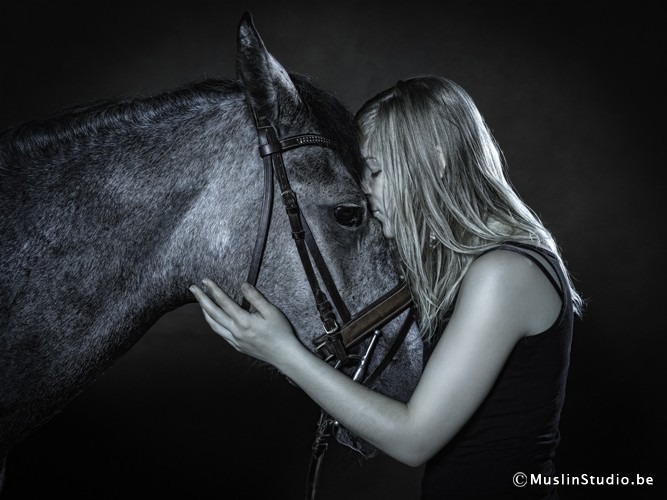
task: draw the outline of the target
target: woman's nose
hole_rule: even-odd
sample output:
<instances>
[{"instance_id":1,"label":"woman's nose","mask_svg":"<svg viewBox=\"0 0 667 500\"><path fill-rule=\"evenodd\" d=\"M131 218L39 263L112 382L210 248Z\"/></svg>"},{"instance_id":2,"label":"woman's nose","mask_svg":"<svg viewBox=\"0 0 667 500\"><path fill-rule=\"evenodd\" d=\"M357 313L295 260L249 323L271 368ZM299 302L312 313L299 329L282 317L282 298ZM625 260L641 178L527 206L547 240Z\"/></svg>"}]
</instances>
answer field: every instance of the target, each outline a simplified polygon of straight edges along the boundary
<instances>
[{"instance_id":1,"label":"woman's nose","mask_svg":"<svg viewBox=\"0 0 667 500\"><path fill-rule=\"evenodd\" d=\"M368 197L371 195L370 183L368 181L368 176L364 175L361 181L361 188L363 193Z\"/></svg>"}]
</instances>

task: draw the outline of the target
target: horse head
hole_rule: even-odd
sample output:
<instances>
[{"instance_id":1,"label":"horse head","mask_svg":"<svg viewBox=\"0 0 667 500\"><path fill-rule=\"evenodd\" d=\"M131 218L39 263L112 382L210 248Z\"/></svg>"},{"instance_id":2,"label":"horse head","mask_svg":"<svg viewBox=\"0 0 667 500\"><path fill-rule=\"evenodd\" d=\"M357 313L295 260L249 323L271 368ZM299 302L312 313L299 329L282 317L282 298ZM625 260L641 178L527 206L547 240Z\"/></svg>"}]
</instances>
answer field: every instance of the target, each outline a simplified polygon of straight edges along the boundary
<instances>
[{"instance_id":1,"label":"horse head","mask_svg":"<svg viewBox=\"0 0 667 500\"><path fill-rule=\"evenodd\" d=\"M353 315L395 287L399 280L389 246L376 219L372 218L359 183L362 163L352 114L331 95L314 86L303 77L289 73L267 50L250 18L247 14L240 23L238 34L237 73L255 122L271 123L279 139L305 133L325 137L333 141L332 149L318 144L283 152L285 167L291 188L298 195L298 204L330 271L345 304ZM315 304L311 288L295 248L290 226L279 196L276 197L265 261L258 282L259 289L285 312L302 342L313 351L316 339L322 336L322 322ZM413 327L393 360L373 384L374 389L406 402L414 388L422 368L422 345L417 329ZM370 364L370 371L378 365L399 331L404 315L386 326ZM343 431L338 437L342 443L351 444L351 437ZM257 172L262 170L259 154L255 153ZM363 351L371 340L367 340L356 348ZM354 443L353 447L361 451L362 443ZM259 226L259 207L256 217Z\"/></svg>"}]
</instances>

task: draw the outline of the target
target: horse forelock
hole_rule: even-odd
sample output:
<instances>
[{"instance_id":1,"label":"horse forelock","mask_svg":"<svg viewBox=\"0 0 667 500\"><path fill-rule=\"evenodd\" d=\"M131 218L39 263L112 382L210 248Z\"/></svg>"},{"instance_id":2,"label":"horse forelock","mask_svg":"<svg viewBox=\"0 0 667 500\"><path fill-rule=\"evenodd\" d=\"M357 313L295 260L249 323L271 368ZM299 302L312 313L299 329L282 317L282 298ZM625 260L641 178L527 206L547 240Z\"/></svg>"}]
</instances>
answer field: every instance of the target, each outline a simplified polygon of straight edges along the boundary
<instances>
[{"instance_id":1,"label":"horse forelock","mask_svg":"<svg viewBox=\"0 0 667 500\"><path fill-rule=\"evenodd\" d=\"M361 178L361 159L358 146L358 139L356 126L351 112L331 93L313 84L307 76L295 73L290 74L308 114L308 118L312 121L317 128L319 133L334 141L338 153L354 179L358 183Z\"/></svg>"}]
</instances>

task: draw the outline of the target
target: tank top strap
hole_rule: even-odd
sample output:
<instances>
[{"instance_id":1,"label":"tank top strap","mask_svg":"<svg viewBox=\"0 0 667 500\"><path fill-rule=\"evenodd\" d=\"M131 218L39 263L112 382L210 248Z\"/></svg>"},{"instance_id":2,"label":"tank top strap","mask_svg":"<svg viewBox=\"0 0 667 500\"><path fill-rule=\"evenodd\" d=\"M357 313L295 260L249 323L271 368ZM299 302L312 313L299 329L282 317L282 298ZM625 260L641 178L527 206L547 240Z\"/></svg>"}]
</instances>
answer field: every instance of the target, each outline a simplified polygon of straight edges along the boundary
<instances>
[{"instance_id":1,"label":"tank top strap","mask_svg":"<svg viewBox=\"0 0 667 500\"><path fill-rule=\"evenodd\" d=\"M566 279L558 259L551 251L543 248L527 244L516 242L504 242L481 253L483 255L494 250L501 249L514 252L526 257L536 264L555 289L558 294L564 298L567 297L568 288ZM552 273L548 271L543 262L533 254L538 253L547 262L557 275L558 281L555 280Z\"/></svg>"}]
</instances>

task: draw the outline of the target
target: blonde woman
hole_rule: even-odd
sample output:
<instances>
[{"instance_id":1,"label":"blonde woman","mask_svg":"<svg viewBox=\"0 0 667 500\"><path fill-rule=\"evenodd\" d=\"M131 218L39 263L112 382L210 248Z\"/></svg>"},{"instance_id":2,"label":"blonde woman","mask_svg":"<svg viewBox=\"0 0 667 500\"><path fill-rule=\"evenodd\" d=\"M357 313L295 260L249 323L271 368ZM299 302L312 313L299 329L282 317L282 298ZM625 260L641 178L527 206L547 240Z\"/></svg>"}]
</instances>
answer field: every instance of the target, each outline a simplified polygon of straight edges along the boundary
<instances>
[{"instance_id":1,"label":"blonde woman","mask_svg":"<svg viewBox=\"0 0 667 500\"><path fill-rule=\"evenodd\" d=\"M245 312L213 283L205 279L210 297L196 286L191 287L214 331L240 351L274 365L342 425L397 460L414 467L426 463L422 486L422 499L494 498L558 498L554 485L517 487L530 474L555 475L554 458L559 439L559 420L564 399L574 315L581 311L582 301L573 286L553 237L530 208L520 199L507 178L499 149L470 96L458 85L444 78L425 76L402 81L368 101L357 114L363 155L366 161L363 185L373 215L381 222L385 236L390 239L417 306L419 324L429 355L420 383L407 404L390 399L352 381L315 356L298 341L284 315L246 283L241 292L257 310L252 315Z\"/></svg>"}]
</instances>

